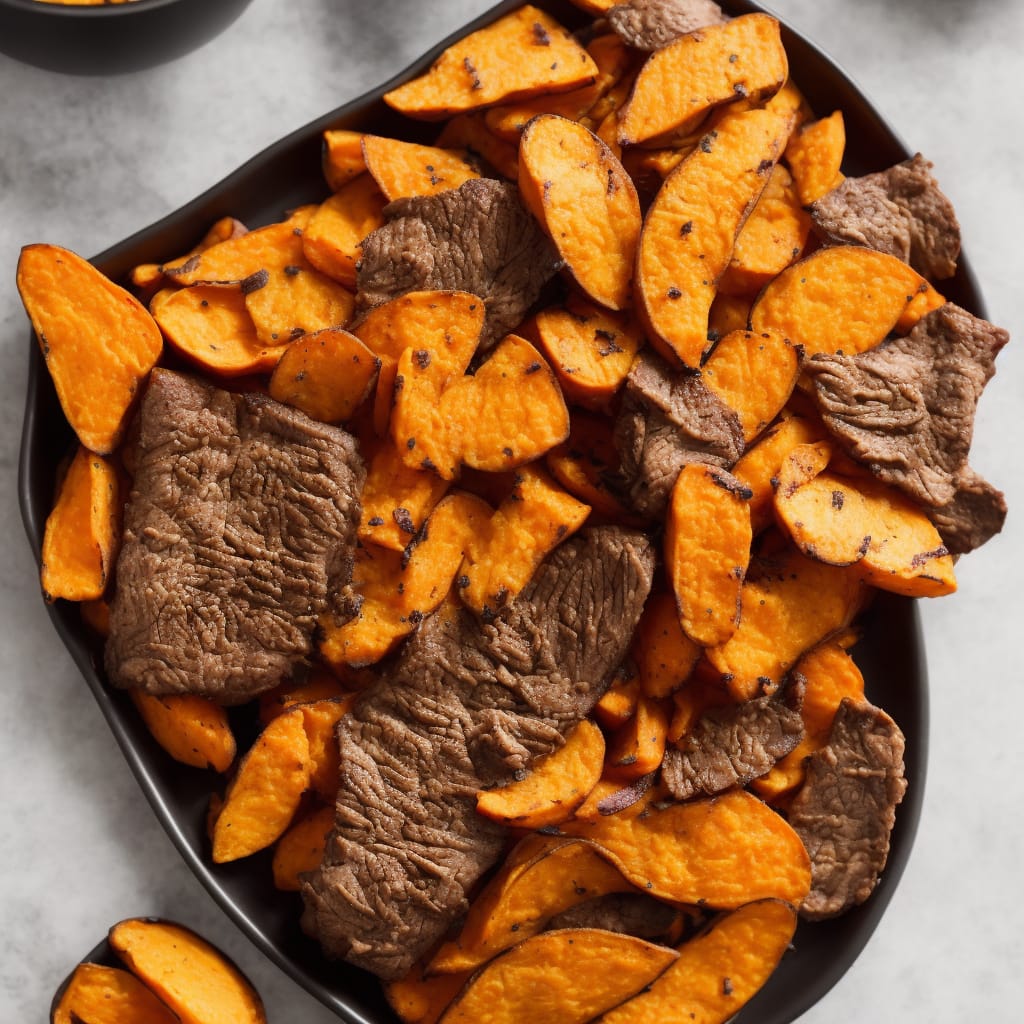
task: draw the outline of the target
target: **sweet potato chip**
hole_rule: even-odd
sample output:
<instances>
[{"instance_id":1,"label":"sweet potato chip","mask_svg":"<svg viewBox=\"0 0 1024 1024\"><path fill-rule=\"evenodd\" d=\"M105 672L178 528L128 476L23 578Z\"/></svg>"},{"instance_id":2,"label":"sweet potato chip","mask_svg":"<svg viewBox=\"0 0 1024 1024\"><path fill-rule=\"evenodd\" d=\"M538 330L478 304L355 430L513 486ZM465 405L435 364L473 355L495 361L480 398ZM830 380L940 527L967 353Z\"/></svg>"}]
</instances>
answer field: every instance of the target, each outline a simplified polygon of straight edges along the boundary
<instances>
[{"instance_id":1,"label":"sweet potato chip","mask_svg":"<svg viewBox=\"0 0 1024 1024\"><path fill-rule=\"evenodd\" d=\"M269 393L275 400L297 408L313 419L327 423L338 423L349 419L363 403L375 383L380 361L356 336L339 327L323 329L299 338L287 346L275 367L269 383Z\"/></svg>"},{"instance_id":2,"label":"sweet potato chip","mask_svg":"<svg viewBox=\"0 0 1024 1024\"><path fill-rule=\"evenodd\" d=\"M625 781L637 779L657 770L660 766L665 750L670 719L670 703L664 698L654 698L641 691L638 696L634 714L609 737L606 761L606 773L608 777Z\"/></svg>"},{"instance_id":3,"label":"sweet potato chip","mask_svg":"<svg viewBox=\"0 0 1024 1024\"><path fill-rule=\"evenodd\" d=\"M666 697L685 682L700 657L701 650L698 644L682 631L674 593L667 591L656 591L649 596L635 634L633 649L640 677L642 691L651 697Z\"/></svg>"},{"instance_id":4,"label":"sweet potato chip","mask_svg":"<svg viewBox=\"0 0 1024 1024\"><path fill-rule=\"evenodd\" d=\"M629 100L619 113L619 141L624 147L655 138L703 117L712 107L745 98L753 102L767 99L782 87L788 76L788 61L782 45L778 20L767 15L758 13L745 15L689 33L654 52L640 70Z\"/></svg>"},{"instance_id":5,"label":"sweet potato chip","mask_svg":"<svg viewBox=\"0 0 1024 1024\"><path fill-rule=\"evenodd\" d=\"M85 447L99 454L110 454L118 445L139 387L162 353L164 340L150 313L129 293L118 286L81 257L56 245L36 244L22 247L17 270L17 287L40 344L41 351L67 421Z\"/></svg>"},{"instance_id":6,"label":"sweet potato chip","mask_svg":"<svg viewBox=\"0 0 1024 1024\"><path fill-rule=\"evenodd\" d=\"M310 772L310 787L324 800L331 801L335 798L339 784L340 756L336 736L336 727L341 718L350 711L357 695L353 692L340 697L328 698L298 705L301 710L309 748Z\"/></svg>"},{"instance_id":7,"label":"sweet potato chip","mask_svg":"<svg viewBox=\"0 0 1024 1024\"><path fill-rule=\"evenodd\" d=\"M695 462L684 465L672 490L665 530L664 559L675 597L681 626L686 635L703 647L720 645L734 633L739 622L741 590L749 559L752 536L749 504L751 492L732 475L715 467Z\"/></svg>"},{"instance_id":8,"label":"sweet potato chip","mask_svg":"<svg viewBox=\"0 0 1024 1024\"><path fill-rule=\"evenodd\" d=\"M331 190L335 192L367 170L362 145L363 133L345 129L328 129L323 132L321 165L325 180Z\"/></svg>"},{"instance_id":9,"label":"sweet potato chip","mask_svg":"<svg viewBox=\"0 0 1024 1024\"><path fill-rule=\"evenodd\" d=\"M579 836L596 843L635 885L655 896L672 901L729 910L761 898L778 898L799 906L810 888L810 861L798 836L782 817L757 798L740 788L712 798L676 803L663 808L648 805L644 813L607 815L592 821L575 820L560 827L562 834Z\"/></svg>"},{"instance_id":10,"label":"sweet potato chip","mask_svg":"<svg viewBox=\"0 0 1024 1024\"><path fill-rule=\"evenodd\" d=\"M463 112L548 92L556 93L587 85L597 76L597 68L592 59L568 31L544 11L527 3L486 27L464 37L445 50L426 73L385 94L383 101L403 114L425 120L435 120Z\"/></svg>"},{"instance_id":11,"label":"sweet potato chip","mask_svg":"<svg viewBox=\"0 0 1024 1024\"><path fill-rule=\"evenodd\" d=\"M233 217L223 217L214 223L206 234L186 255L170 263L180 265L191 257L200 253L223 241L240 237L248 232L246 226ZM143 294L143 301L147 301L156 289L171 283L164 273L163 266L159 264L140 264L132 269L131 280L134 287Z\"/></svg>"},{"instance_id":12,"label":"sweet potato chip","mask_svg":"<svg viewBox=\"0 0 1024 1024\"><path fill-rule=\"evenodd\" d=\"M641 226L640 204L632 181L614 154L601 140L581 124L553 114L542 114L532 120L523 132L519 152L520 169L518 179L522 199L550 237L576 282L596 303L619 311L630 304L636 248Z\"/></svg>"},{"instance_id":13,"label":"sweet potato chip","mask_svg":"<svg viewBox=\"0 0 1024 1024\"><path fill-rule=\"evenodd\" d=\"M717 340L736 330L747 330L752 301L745 297L728 295L719 290L711 304L708 321L708 335L710 339Z\"/></svg>"},{"instance_id":14,"label":"sweet potato chip","mask_svg":"<svg viewBox=\"0 0 1024 1024\"><path fill-rule=\"evenodd\" d=\"M334 674L321 667L315 667L306 679L300 681L288 679L273 689L261 694L259 698L259 719L264 726L294 705L310 703L322 700L345 696L350 692Z\"/></svg>"},{"instance_id":15,"label":"sweet potato chip","mask_svg":"<svg viewBox=\"0 0 1024 1024\"><path fill-rule=\"evenodd\" d=\"M532 578L534 572L550 551L577 531L587 519L591 508L577 500L557 485L544 470L535 465L526 465L517 472L514 490L488 521L480 523L478 528L468 539L465 557L460 568L459 593L464 604L488 621L507 602L513 600Z\"/></svg>"},{"instance_id":16,"label":"sweet potato chip","mask_svg":"<svg viewBox=\"0 0 1024 1024\"><path fill-rule=\"evenodd\" d=\"M477 811L485 817L519 828L537 829L567 821L577 806L584 800L601 776L605 751L604 736L596 724L584 718L568 735L562 747L538 760L523 779L497 789L483 790L477 794Z\"/></svg>"},{"instance_id":17,"label":"sweet potato chip","mask_svg":"<svg viewBox=\"0 0 1024 1024\"><path fill-rule=\"evenodd\" d=\"M574 815L574 820L579 822L594 821L611 814L625 815L639 814L655 803L669 798L668 791L660 782L656 782L657 773L650 774L628 781L608 775L603 776Z\"/></svg>"},{"instance_id":18,"label":"sweet potato chip","mask_svg":"<svg viewBox=\"0 0 1024 1024\"><path fill-rule=\"evenodd\" d=\"M441 1019L443 1024L516 1024L527 1019L534 1024L583 1024L647 986L679 956L673 949L627 935L598 929L558 929L531 937L493 960L468 981Z\"/></svg>"},{"instance_id":19,"label":"sweet potato chip","mask_svg":"<svg viewBox=\"0 0 1024 1024\"><path fill-rule=\"evenodd\" d=\"M173 1010L182 1024L265 1024L266 1016L260 997L240 971L221 953L191 930L178 925L153 919L134 918L115 924L108 933L109 944L126 965Z\"/></svg>"},{"instance_id":20,"label":"sweet potato chip","mask_svg":"<svg viewBox=\"0 0 1024 1024\"><path fill-rule=\"evenodd\" d=\"M794 133L786 148L785 159L792 173L798 201L801 206L807 206L819 199L842 182L843 176L840 170L846 143L844 119L841 111L837 110L827 117L804 124Z\"/></svg>"},{"instance_id":21,"label":"sweet potato chip","mask_svg":"<svg viewBox=\"0 0 1024 1024\"><path fill-rule=\"evenodd\" d=\"M259 340L268 346L282 343L325 328L344 327L351 319L355 300L354 295L340 284L316 270L303 257L300 262L290 264L281 270L261 271L243 283L246 308L253 322Z\"/></svg>"},{"instance_id":22,"label":"sweet potato chip","mask_svg":"<svg viewBox=\"0 0 1024 1024\"><path fill-rule=\"evenodd\" d=\"M790 119L765 110L748 110L727 117L665 181L645 217L637 263L636 299L651 341L667 359L697 368L708 342L709 313L718 280L731 259L735 237L762 192L790 128Z\"/></svg>"},{"instance_id":23,"label":"sweet potato chip","mask_svg":"<svg viewBox=\"0 0 1024 1024\"><path fill-rule=\"evenodd\" d=\"M498 138L488 129L483 112L471 112L454 116L446 122L441 132L435 140L435 145L444 148L465 149L477 155L502 177L515 181L518 174L518 146Z\"/></svg>"},{"instance_id":24,"label":"sweet potato chip","mask_svg":"<svg viewBox=\"0 0 1024 1024\"><path fill-rule=\"evenodd\" d=\"M789 947L798 921L794 907L780 900L768 899L749 903L715 920L706 930L678 947L679 957L644 991L599 1018L600 1024L662 1024L668 1020L699 1021L703 1024L725 1024L757 993L768 979Z\"/></svg>"},{"instance_id":25,"label":"sweet potato chip","mask_svg":"<svg viewBox=\"0 0 1024 1024\"><path fill-rule=\"evenodd\" d=\"M469 971L428 976L424 974L424 964L418 963L404 978L383 983L384 993L388 1003L404 1024L435 1024L469 977Z\"/></svg>"},{"instance_id":26,"label":"sweet potato chip","mask_svg":"<svg viewBox=\"0 0 1024 1024\"><path fill-rule=\"evenodd\" d=\"M271 845L288 827L298 807L301 796L309 788L312 768L303 714L300 705L280 715L264 728L242 759L225 795L224 803L214 825L212 858L215 863L224 863L242 858Z\"/></svg>"},{"instance_id":27,"label":"sweet potato chip","mask_svg":"<svg viewBox=\"0 0 1024 1024\"><path fill-rule=\"evenodd\" d=\"M225 708L197 694L176 694L152 695L138 689L131 689L130 695L135 706L153 737L170 756L181 763L199 768L208 768L224 773L230 768L236 753L236 743Z\"/></svg>"},{"instance_id":28,"label":"sweet potato chip","mask_svg":"<svg viewBox=\"0 0 1024 1024\"><path fill-rule=\"evenodd\" d=\"M99 636L105 638L109 636L110 630L110 605L103 597L79 602L79 609L83 622Z\"/></svg>"},{"instance_id":29,"label":"sweet potato chip","mask_svg":"<svg viewBox=\"0 0 1024 1024\"><path fill-rule=\"evenodd\" d=\"M720 675L706 660L702 658L685 684L672 694L673 706L667 737L668 742L677 744L686 737L703 714L712 708L727 706L733 702L721 681Z\"/></svg>"},{"instance_id":30,"label":"sweet potato chip","mask_svg":"<svg viewBox=\"0 0 1024 1024\"><path fill-rule=\"evenodd\" d=\"M91 963L83 963L76 967L51 1016L51 1024L179 1024L179 1018L148 987L133 974L124 969Z\"/></svg>"},{"instance_id":31,"label":"sweet potato chip","mask_svg":"<svg viewBox=\"0 0 1024 1024\"><path fill-rule=\"evenodd\" d=\"M600 725L609 731L613 731L626 723L636 712L640 692L640 678L634 662L629 658L616 672L608 688L594 707L593 714Z\"/></svg>"},{"instance_id":32,"label":"sweet potato chip","mask_svg":"<svg viewBox=\"0 0 1024 1024\"><path fill-rule=\"evenodd\" d=\"M120 487L116 469L109 461L79 445L60 485L55 503L46 521L41 552L40 582L47 603L60 599L79 601L97 599L104 593L116 560L120 536Z\"/></svg>"},{"instance_id":33,"label":"sweet potato chip","mask_svg":"<svg viewBox=\"0 0 1024 1024\"><path fill-rule=\"evenodd\" d=\"M322 860L327 838L334 825L334 804L320 806L300 817L284 832L275 845L272 861L272 870L275 888L284 891L299 891L301 887L301 874L317 870Z\"/></svg>"},{"instance_id":34,"label":"sweet potato chip","mask_svg":"<svg viewBox=\"0 0 1024 1024\"><path fill-rule=\"evenodd\" d=\"M388 201L408 196L429 195L448 189L456 188L467 180L481 176L467 152L445 149L374 135L365 135L362 142L366 167Z\"/></svg>"}]
</instances>

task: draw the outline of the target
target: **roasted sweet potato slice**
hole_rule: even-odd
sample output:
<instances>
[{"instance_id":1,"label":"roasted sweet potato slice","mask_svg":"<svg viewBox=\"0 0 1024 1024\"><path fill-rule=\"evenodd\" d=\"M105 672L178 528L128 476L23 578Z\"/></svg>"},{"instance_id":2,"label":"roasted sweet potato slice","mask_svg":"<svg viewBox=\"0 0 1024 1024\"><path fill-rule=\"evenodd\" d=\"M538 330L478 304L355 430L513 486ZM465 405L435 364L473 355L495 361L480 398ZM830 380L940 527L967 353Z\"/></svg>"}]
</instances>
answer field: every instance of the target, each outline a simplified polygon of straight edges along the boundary
<instances>
[{"instance_id":1,"label":"roasted sweet potato slice","mask_svg":"<svg viewBox=\"0 0 1024 1024\"><path fill-rule=\"evenodd\" d=\"M656 698L668 696L686 681L701 655L700 646L683 632L674 594L670 591L656 591L648 598L634 638L633 653L638 668L642 692Z\"/></svg>"},{"instance_id":2,"label":"roasted sweet potato slice","mask_svg":"<svg viewBox=\"0 0 1024 1024\"><path fill-rule=\"evenodd\" d=\"M791 119L765 110L750 110L727 116L666 179L645 216L637 262L636 299L651 341L666 358L693 368L699 367L708 339L709 314L717 281L728 265L738 231L763 190L790 129Z\"/></svg>"},{"instance_id":3,"label":"roasted sweet potato slice","mask_svg":"<svg viewBox=\"0 0 1024 1024\"><path fill-rule=\"evenodd\" d=\"M569 819L575 809L586 797L601 776L605 751L604 736L598 726L585 718L569 733L563 746L537 762L526 777L501 788L480 791L477 795L477 811L486 817L518 828L537 829L558 824Z\"/></svg>"},{"instance_id":4,"label":"roasted sweet potato slice","mask_svg":"<svg viewBox=\"0 0 1024 1024\"><path fill-rule=\"evenodd\" d=\"M297 339L287 346L275 367L269 383L269 394L276 400L299 409L313 419L328 423L338 423L349 419L363 403L375 383L380 364L378 358L354 335L341 327L323 329Z\"/></svg>"},{"instance_id":5,"label":"roasted sweet potato slice","mask_svg":"<svg viewBox=\"0 0 1024 1024\"><path fill-rule=\"evenodd\" d=\"M621 145L633 145L659 136L702 118L712 107L745 98L755 102L769 98L781 88L788 76L788 61L782 44L778 21L766 14L748 14L688 34L654 52L640 70L628 102L620 111L618 138Z\"/></svg>"},{"instance_id":6,"label":"roasted sweet potato slice","mask_svg":"<svg viewBox=\"0 0 1024 1024\"><path fill-rule=\"evenodd\" d=\"M668 1020L699 1021L703 1024L725 1024L759 991L775 969L789 946L798 921L795 907L781 900L767 899L752 902L716 919L706 930L678 947L679 957L644 991L599 1018L600 1024L660 1024Z\"/></svg>"},{"instance_id":7,"label":"roasted sweet potato slice","mask_svg":"<svg viewBox=\"0 0 1024 1024\"><path fill-rule=\"evenodd\" d=\"M496 1024L514 1024L526 1020L540 1024L583 1024L644 988L679 956L670 948L611 931L582 929L557 929L534 936L505 952L470 978L441 1019L443 1024L478 1024L483 1020Z\"/></svg>"},{"instance_id":8,"label":"roasted sweet potato slice","mask_svg":"<svg viewBox=\"0 0 1024 1024\"><path fill-rule=\"evenodd\" d=\"M597 76L597 68L592 59L567 30L544 11L527 3L484 28L469 34L445 50L426 73L385 94L383 101L403 114L425 120L437 120L461 112L548 92L557 93L586 85Z\"/></svg>"},{"instance_id":9,"label":"roasted sweet potato slice","mask_svg":"<svg viewBox=\"0 0 1024 1024\"><path fill-rule=\"evenodd\" d=\"M236 743L225 708L197 694L178 694L152 695L134 688L129 695L153 737L168 754L178 762L198 768L209 768L222 773L229 769L235 758Z\"/></svg>"},{"instance_id":10,"label":"roasted sweet potato slice","mask_svg":"<svg viewBox=\"0 0 1024 1024\"><path fill-rule=\"evenodd\" d=\"M350 692L334 674L321 667L315 667L305 680L288 680L271 690L262 693L259 698L259 719L264 726L296 704L304 704L344 696Z\"/></svg>"},{"instance_id":11,"label":"roasted sweet potato slice","mask_svg":"<svg viewBox=\"0 0 1024 1024\"><path fill-rule=\"evenodd\" d=\"M234 217L223 217L216 221L198 243L184 256L177 260L171 262L177 265L221 242L240 237L248 232L248 228ZM162 264L139 264L131 270L131 282L139 293L142 301L147 301L157 288L171 283L164 273Z\"/></svg>"},{"instance_id":12,"label":"roasted sweet potato slice","mask_svg":"<svg viewBox=\"0 0 1024 1024\"><path fill-rule=\"evenodd\" d=\"M323 132L321 165L325 180L332 191L337 191L350 181L367 170L362 145L363 133L345 129L328 129Z\"/></svg>"},{"instance_id":13,"label":"roasted sweet potato slice","mask_svg":"<svg viewBox=\"0 0 1024 1024\"><path fill-rule=\"evenodd\" d=\"M302 232L298 222L287 219L240 234L236 234L214 245L163 264L161 269L176 285L185 286L200 284L238 284L260 272L281 270L302 260Z\"/></svg>"},{"instance_id":14,"label":"roasted sweet potato slice","mask_svg":"<svg viewBox=\"0 0 1024 1024\"><path fill-rule=\"evenodd\" d=\"M702 658L685 684L672 694L673 707L667 738L669 743L678 743L687 736L692 728L705 712L712 708L727 706L733 702L721 680L719 674L706 660Z\"/></svg>"},{"instance_id":15,"label":"roasted sweet potato slice","mask_svg":"<svg viewBox=\"0 0 1024 1024\"><path fill-rule=\"evenodd\" d=\"M459 593L464 604L487 620L524 588L548 553L578 530L586 520L591 509L558 486L544 470L534 465L526 465L518 471L513 491L488 521L480 523L477 530L468 538L465 557L460 568Z\"/></svg>"},{"instance_id":16,"label":"roasted sweet potato slice","mask_svg":"<svg viewBox=\"0 0 1024 1024\"><path fill-rule=\"evenodd\" d=\"M562 833L588 839L597 844L635 885L662 899L729 910L761 898L779 898L798 906L810 888L810 863L799 837L780 815L745 790L735 789L716 797L673 804L663 808L648 806L643 813L607 815L592 821L575 820L560 827Z\"/></svg>"},{"instance_id":17,"label":"roasted sweet potato slice","mask_svg":"<svg viewBox=\"0 0 1024 1024\"><path fill-rule=\"evenodd\" d=\"M83 445L97 454L110 454L120 441L130 409L142 382L162 354L163 340L154 319L135 298L73 252L54 245L36 244L22 248L17 270L17 288L36 334L65 417Z\"/></svg>"},{"instance_id":18,"label":"roasted sweet potato slice","mask_svg":"<svg viewBox=\"0 0 1024 1024\"><path fill-rule=\"evenodd\" d=\"M641 223L640 205L633 182L611 150L582 124L553 114L542 114L532 120L523 132L519 152L520 168L518 182L523 200L551 238L576 282L596 303L619 311L630 304L634 264Z\"/></svg>"},{"instance_id":19,"label":"roasted sweet potato slice","mask_svg":"<svg viewBox=\"0 0 1024 1024\"><path fill-rule=\"evenodd\" d=\"M729 295L720 290L716 294L709 311L708 328L709 339L717 340L736 330L744 330L748 328L749 315L752 303L747 297Z\"/></svg>"},{"instance_id":20,"label":"roasted sweet potato slice","mask_svg":"<svg viewBox=\"0 0 1024 1024\"><path fill-rule=\"evenodd\" d=\"M341 328L350 322L356 298L349 290L315 269L303 258L297 262L272 271L260 271L243 283L246 309L252 319L259 340L270 347L325 328Z\"/></svg>"},{"instance_id":21,"label":"roasted sweet potato slice","mask_svg":"<svg viewBox=\"0 0 1024 1024\"><path fill-rule=\"evenodd\" d=\"M83 962L75 969L50 1017L51 1024L153 1024L179 1024L179 1019L157 995L133 974L121 968Z\"/></svg>"},{"instance_id":22,"label":"roasted sweet potato slice","mask_svg":"<svg viewBox=\"0 0 1024 1024\"><path fill-rule=\"evenodd\" d=\"M214 823L212 858L215 863L225 863L247 856L271 845L289 826L304 792L309 788L312 768L303 712L300 705L280 715L264 728L253 745L242 759L225 795L224 803Z\"/></svg>"},{"instance_id":23,"label":"roasted sweet potato slice","mask_svg":"<svg viewBox=\"0 0 1024 1024\"><path fill-rule=\"evenodd\" d=\"M441 132L435 140L435 145L444 148L468 149L476 154L501 176L512 181L516 179L518 172L518 146L498 138L488 129L483 112L470 112L457 115L446 121Z\"/></svg>"},{"instance_id":24,"label":"roasted sweet potato slice","mask_svg":"<svg viewBox=\"0 0 1024 1024\"><path fill-rule=\"evenodd\" d=\"M310 772L310 787L324 800L331 801L336 797L339 781L340 756L336 736L336 727L341 718L349 712L358 694L353 692L340 697L327 698L298 705L301 710L309 748Z\"/></svg>"},{"instance_id":25,"label":"roasted sweet potato slice","mask_svg":"<svg viewBox=\"0 0 1024 1024\"><path fill-rule=\"evenodd\" d=\"M404 1024L435 1024L467 980L471 972L467 971L452 973L425 975L423 963L417 963L405 978L383 983L384 993L388 1003Z\"/></svg>"},{"instance_id":26,"label":"roasted sweet potato slice","mask_svg":"<svg viewBox=\"0 0 1024 1024\"><path fill-rule=\"evenodd\" d=\"M705 464L690 463L680 472L672 491L665 530L664 551L665 562L677 604L681 626L686 635L704 648L725 642L735 631L739 622L741 590L749 559L752 536L749 506L750 491L728 472Z\"/></svg>"},{"instance_id":27,"label":"roasted sweet potato slice","mask_svg":"<svg viewBox=\"0 0 1024 1024\"><path fill-rule=\"evenodd\" d=\"M793 135L786 149L785 158L792 173L798 201L801 206L807 206L819 199L842 182L843 176L840 170L846 144L845 127L842 111L837 110L827 117L803 124Z\"/></svg>"},{"instance_id":28,"label":"roasted sweet potato slice","mask_svg":"<svg viewBox=\"0 0 1024 1024\"><path fill-rule=\"evenodd\" d=\"M806 355L840 352L851 355L874 347L892 331L901 315L918 292L927 289L927 282L906 264L895 257L862 246L824 247L782 272L764 289L751 309L750 326L754 332L770 329L780 330L793 344L802 346Z\"/></svg>"},{"instance_id":29,"label":"roasted sweet potato slice","mask_svg":"<svg viewBox=\"0 0 1024 1024\"><path fill-rule=\"evenodd\" d=\"M366 168L377 183L378 188L389 201L408 196L431 195L446 189L456 188L467 180L481 176L467 151L450 150L374 135L365 135L362 144Z\"/></svg>"},{"instance_id":30,"label":"roasted sweet potato slice","mask_svg":"<svg viewBox=\"0 0 1024 1024\"><path fill-rule=\"evenodd\" d=\"M608 688L594 707L593 716L606 730L613 731L626 723L636 712L640 692L640 680L639 673L632 659L628 659L616 672Z\"/></svg>"},{"instance_id":31,"label":"roasted sweet potato slice","mask_svg":"<svg viewBox=\"0 0 1024 1024\"><path fill-rule=\"evenodd\" d=\"M627 781L607 775L601 779L584 802L577 810L573 820L580 822L592 822L609 815L628 815L641 814L654 804L670 798L667 788L657 779L657 773L652 773L641 777Z\"/></svg>"},{"instance_id":32,"label":"roasted sweet potato slice","mask_svg":"<svg viewBox=\"0 0 1024 1024\"><path fill-rule=\"evenodd\" d=\"M642 691L638 695L634 714L610 736L606 758L606 777L626 781L635 780L657 770L660 766L665 750L671 713L670 702L665 698L650 697Z\"/></svg>"},{"instance_id":33,"label":"roasted sweet potato slice","mask_svg":"<svg viewBox=\"0 0 1024 1024\"><path fill-rule=\"evenodd\" d=\"M265 1024L266 1016L261 999L250 983L230 960L191 930L172 923L153 919L133 918L113 925L108 934L109 944L130 969L150 987L174 1012L183 1024Z\"/></svg>"},{"instance_id":34,"label":"roasted sweet potato slice","mask_svg":"<svg viewBox=\"0 0 1024 1024\"><path fill-rule=\"evenodd\" d=\"M299 891L301 886L301 875L317 869L321 862L326 844L326 840L334 825L334 804L319 806L294 821L275 844L272 862L272 870L275 888L284 891Z\"/></svg>"},{"instance_id":35,"label":"roasted sweet potato slice","mask_svg":"<svg viewBox=\"0 0 1024 1024\"><path fill-rule=\"evenodd\" d=\"M40 581L45 599L50 602L60 599L79 601L97 599L104 593L117 556L120 536L120 486L116 469L111 462L79 445L60 485L54 506L46 521L41 553Z\"/></svg>"}]
</instances>

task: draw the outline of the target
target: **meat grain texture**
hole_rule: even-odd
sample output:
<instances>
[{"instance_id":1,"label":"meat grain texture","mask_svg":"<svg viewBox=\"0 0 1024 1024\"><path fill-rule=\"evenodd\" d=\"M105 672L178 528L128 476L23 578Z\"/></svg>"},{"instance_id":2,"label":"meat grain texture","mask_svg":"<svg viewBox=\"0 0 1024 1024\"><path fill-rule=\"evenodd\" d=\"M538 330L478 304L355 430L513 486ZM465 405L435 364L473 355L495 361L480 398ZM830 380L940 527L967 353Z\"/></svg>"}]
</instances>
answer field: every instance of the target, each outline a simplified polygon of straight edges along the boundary
<instances>
[{"instance_id":1,"label":"meat grain texture","mask_svg":"<svg viewBox=\"0 0 1024 1024\"><path fill-rule=\"evenodd\" d=\"M629 2L613 6L606 14L612 28L628 46L641 51L650 52L667 45L681 36L710 25L720 24L728 20L720 6L712 0L629 0Z\"/></svg>"}]
</instances>

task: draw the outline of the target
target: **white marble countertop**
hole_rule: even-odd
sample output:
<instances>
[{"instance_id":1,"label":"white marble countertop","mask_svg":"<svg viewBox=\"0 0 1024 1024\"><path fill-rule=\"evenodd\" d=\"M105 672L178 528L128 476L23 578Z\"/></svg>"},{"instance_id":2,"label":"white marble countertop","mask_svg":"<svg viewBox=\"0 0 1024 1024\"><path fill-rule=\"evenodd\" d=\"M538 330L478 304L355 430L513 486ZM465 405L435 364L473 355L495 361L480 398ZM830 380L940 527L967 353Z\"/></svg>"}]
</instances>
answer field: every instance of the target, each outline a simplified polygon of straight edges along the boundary
<instances>
[{"instance_id":1,"label":"white marble countertop","mask_svg":"<svg viewBox=\"0 0 1024 1024\"><path fill-rule=\"evenodd\" d=\"M487 0L377 0L372 4L320 0L257 0L224 35L190 56L151 71L113 79L78 79L36 70L0 56L0 460L4 475L0 528L5 576L2 592L4 716L0 723L3 828L0 832L0 1021L43 1021L54 986L115 920L135 914L165 914L191 924L235 957L262 990L272 1022L325 1024L336 1019L252 948L184 867L128 772L95 703L49 623L17 512L15 480L29 334L13 282L18 250L25 242L50 241L92 255L181 205L280 136L383 80L488 5ZM1019 335L1000 357L999 372L982 399L972 462L1006 492L1012 513L1005 533L961 563L958 594L922 606L931 682L930 770L920 830L903 880L872 942L840 983L802 1019L802 1024L863 1021L1006 1022L1020 1019L1024 946L1018 915L1024 898L1022 803L1024 670L1017 632L1024 620L1024 546L1018 518L1024 506L1024 360ZM1013 0L776 0L774 10L832 54L853 76L907 141L934 161L937 176L955 204L992 319L1020 335L1024 326L1023 258L1018 248L1024 128L1019 82L1024 6Z\"/></svg>"}]
</instances>

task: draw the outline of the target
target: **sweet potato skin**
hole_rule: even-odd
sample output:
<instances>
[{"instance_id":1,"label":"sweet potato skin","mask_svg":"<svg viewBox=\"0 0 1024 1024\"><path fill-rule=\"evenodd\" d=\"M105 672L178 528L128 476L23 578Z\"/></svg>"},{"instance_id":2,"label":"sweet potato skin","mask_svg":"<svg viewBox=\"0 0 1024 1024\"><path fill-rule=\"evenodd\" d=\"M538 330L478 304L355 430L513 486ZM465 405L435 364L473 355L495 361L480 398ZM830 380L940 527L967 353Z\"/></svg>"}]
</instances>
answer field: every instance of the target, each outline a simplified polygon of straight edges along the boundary
<instances>
[{"instance_id":1,"label":"sweet potato skin","mask_svg":"<svg viewBox=\"0 0 1024 1024\"><path fill-rule=\"evenodd\" d=\"M51 1024L124 1024L129 1021L133 1024L178 1024L178 1018L146 985L127 970L93 963L82 963L75 969L50 1017Z\"/></svg>"}]
</instances>

